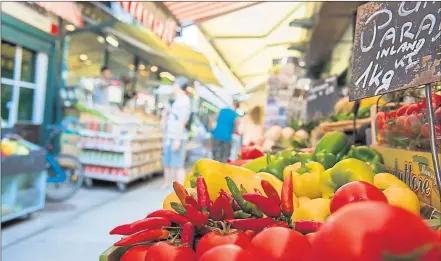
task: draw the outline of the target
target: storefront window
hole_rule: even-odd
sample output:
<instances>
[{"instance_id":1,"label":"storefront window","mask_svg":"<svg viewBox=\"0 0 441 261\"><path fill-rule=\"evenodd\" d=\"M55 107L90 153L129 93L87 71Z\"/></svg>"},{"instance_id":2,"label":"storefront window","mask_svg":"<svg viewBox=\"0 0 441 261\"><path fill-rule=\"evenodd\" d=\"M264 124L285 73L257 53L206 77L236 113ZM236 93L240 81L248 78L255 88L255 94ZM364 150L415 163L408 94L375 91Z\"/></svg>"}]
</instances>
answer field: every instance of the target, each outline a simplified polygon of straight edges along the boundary
<instances>
[{"instance_id":1,"label":"storefront window","mask_svg":"<svg viewBox=\"0 0 441 261\"><path fill-rule=\"evenodd\" d=\"M108 67L112 70L113 76L121 80L128 77L132 81L134 77L135 67L135 56L127 51L121 47L117 48L109 47L109 60Z\"/></svg>"},{"instance_id":2,"label":"storefront window","mask_svg":"<svg viewBox=\"0 0 441 261\"><path fill-rule=\"evenodd\" d=\"M32 121L33 112L34 100L34 94L35 90L34 89L26 88L20 88L19 98L19 102L17 118L18 121Z\"/></svg>"},{"instance_id":3,"label":"storefront window","mask_svg":"<svg viewBox=\"0 0 441 261\"><path fill-rule=\"evenodd\" d=\"M80 33L74 35L69 38L68 47L68 56L67 63L68 71L67 86L78 86L82 78L97 78L100 74L100 69L104 64L106 44L105 43L105 38L101 35L90 32L86 32Z\"/></svg>"},{"instance_id":4,"label":"storefront window","mask_svg":"<svg viewBox=\"0 0 441 261\"><path fill-rule=\"evenodd\" d=\"M9 110L11 105L13 89L13 86L5 84L1 84L1 118L4 120L8 120L9 118Z\"/></svg>"},{"instance_id":5,"label":"storefront window","mask_svg":"<svg viewBox=\"0 0 441 261\"><path fill-rule=\"evenodd\" d=\"M21 78L22 81L35 83L35 70L36 52L27 49L23 49L22 54Z\"/></svg>"},{"instance_id":6,"label":"storefront window","mask_svg":"<svg viewBox=\"0 0 441 261\"><path fill-rule=\"evenodd\" d=\"M15 58L16 49L16 45L3 41L1 43L1 77L3 78L7 78L12 79L14 74Z\"/></svg>"}]
</instances>

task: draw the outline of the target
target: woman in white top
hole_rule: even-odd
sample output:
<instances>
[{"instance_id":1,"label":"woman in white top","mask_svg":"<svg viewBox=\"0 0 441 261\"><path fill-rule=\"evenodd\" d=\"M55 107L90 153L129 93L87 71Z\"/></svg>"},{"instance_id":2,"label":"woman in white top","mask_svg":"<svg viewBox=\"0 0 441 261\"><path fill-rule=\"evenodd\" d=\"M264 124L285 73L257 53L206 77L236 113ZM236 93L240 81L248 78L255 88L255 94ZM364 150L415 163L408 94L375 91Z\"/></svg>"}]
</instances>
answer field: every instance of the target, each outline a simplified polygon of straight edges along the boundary
<instances>
[{"instance_id":1,"label":"woman in white top","mask_svg":"<svg viewBox=\"0 0 441 261\"><path fill-rule=\"evenodd\" d=\"M242 144L246 146L251 142L257 143L263 136L264 131L262 121L263 121L262 108L259 106L255 106L244 116L240 125L242 136Z\"/></svg>"}]
</instances>

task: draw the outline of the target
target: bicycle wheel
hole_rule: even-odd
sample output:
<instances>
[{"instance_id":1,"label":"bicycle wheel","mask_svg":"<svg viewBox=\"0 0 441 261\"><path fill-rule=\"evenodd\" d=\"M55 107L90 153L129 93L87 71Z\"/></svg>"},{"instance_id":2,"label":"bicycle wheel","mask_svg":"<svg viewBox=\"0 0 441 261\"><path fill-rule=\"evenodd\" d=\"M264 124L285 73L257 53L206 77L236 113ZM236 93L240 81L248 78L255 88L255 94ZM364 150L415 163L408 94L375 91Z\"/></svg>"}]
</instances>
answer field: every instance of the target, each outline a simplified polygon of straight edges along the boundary
<instances>
[{"instance_id":1,"label":"bicycle wheel","mask_svg":"<svg viewBox=\"0 0 441 261\"><path fill-rule=\"evenodd\" d=\"M46 198L48 201L57 202L67 200L73 197L78 191L81 187L84 180L84 174L83 170L82 165L78 159L71 155L67 155L61 154L55 157L58 164L63 171L66 175L66 179L62 182L57 182L47 183ZM52 167L48 167L48 177L54 177L59 176Z\"/></svg>"}]
</instances>

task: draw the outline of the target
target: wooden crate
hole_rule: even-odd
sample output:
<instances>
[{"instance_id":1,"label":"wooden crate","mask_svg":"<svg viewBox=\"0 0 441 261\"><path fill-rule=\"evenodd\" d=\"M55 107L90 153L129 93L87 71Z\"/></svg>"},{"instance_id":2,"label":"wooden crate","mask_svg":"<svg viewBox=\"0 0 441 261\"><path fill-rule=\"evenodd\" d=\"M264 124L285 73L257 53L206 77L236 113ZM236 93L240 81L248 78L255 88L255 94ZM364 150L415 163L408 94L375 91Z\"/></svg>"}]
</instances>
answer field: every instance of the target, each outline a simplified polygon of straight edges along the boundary
<instances>
[{"instance_id":1,"label":"wooden crate","mask_svg":"<svg viewBox=\"0 0 441 261\"><path fill-rule=\"evenodd\" d=\"M322 123L314 129L312 130L311 135L311 143L312 147L315 147L317 143L324 134L328 132L337 131L341 131L343 132L348 131L352 131L353 129L353 121L351 120L345 120L347 121L329 122L324 122ZM371 123L371 118L366 118L368 119L360 119L356 121L356 127L357 129L366 124Z\"/></svg>"}]
</instances>

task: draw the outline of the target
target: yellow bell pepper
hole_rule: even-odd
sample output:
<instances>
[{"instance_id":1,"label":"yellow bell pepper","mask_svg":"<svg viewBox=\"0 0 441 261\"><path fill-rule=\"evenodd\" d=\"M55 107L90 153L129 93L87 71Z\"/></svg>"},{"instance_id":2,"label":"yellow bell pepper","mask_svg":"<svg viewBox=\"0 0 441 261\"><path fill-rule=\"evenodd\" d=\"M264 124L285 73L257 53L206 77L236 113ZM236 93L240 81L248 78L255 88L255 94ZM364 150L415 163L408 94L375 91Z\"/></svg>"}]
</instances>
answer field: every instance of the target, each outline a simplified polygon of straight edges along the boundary
<instances>
[{"instance_id":1,"label":"yellow bell pepper","mask_svg":"<svg viewBox=\"0 0 441 261\"><path fill-rule=\"evenodd\" d=\"M307 201L307 200L301 204L299 208L295 209L292 218L293 221L304 220L311 220L315 221L324 222L330 214L330 199L316 198L318 199L314 199Z\"/></svg>"},{"instance_id":2,"label":"yellow bell pepper","mask_svg":"<svg viewBox=\"0 0 441 261\"><path fill-rule=\"evenodd\" d=\"M418 215L420 214L420 202L417 196L410 188L396 187L390 187L383 191L383 192L386 196L390 205L400 207Z\"/></svg>"},{"instance_id":3,"label":"yellow bell pepper","mask_svg":"<svg viewBox=\"0 0 441 261\"><path fill-rule=\"evenodd\" d=\"M294 192L298 197L307 197L313 199L321 197L322 193L320 187L320 178L321 174L325 171L324 167L320 163L311 161L307 163L298 162L285 168L288 169L286 175L292 175L293 184ZM285 176L285 169L284 171L284 178Z\"/></svg>"},{"instance_id":4,"label":"yellow bell pepper","mask_svg":"<svg viewBox=\"0 0 441 261\"><path fill-rule=\"evenodd\" d=\"M307 197L299 197L298 199L300 208L303 204L304 204L310 201L311 201L311 199Z\"/></svg>"},{"instance_id":5,"label":"yellow bell pepper","mask_svg":"<svg viewBox=\"0 0 441 261\"><path fill-rule=\"evenodd\" d=\"M379 173L374 176L374 185L381 190L384 190L390 187L410 188L409 187L405 182L404 182L394 175L389 173Z\"/></svg>"},{"instance_id":6,"label":"yellow bell pepper","mask_svg":"<svg viewBox=\"0 0 441 261\"><path fill-rule=\"evenodd\" d=\"M322 173L320 180L320 188L322 192L322 197L326 199L332 198L337 189L348 183L355 181L364 181L373 185L374 181L374 173L371 167L366 163L360 160L351 158L340 161L331 168Z\"/></svg>"},{"instance_id":7,"label":"yellow bell pepper","mask_svg":"<svg viewBox=\"0 0 441 261\"><path fill-rule=\"evenodd\" d=\"M181 203L175 192L172 192L164 199L163 204L163 209L172 210L173 210L171 207L171 202ZM195 191L197 190L192 188L188 188L186 189L189 194L189 195L193 193L198 193Z\"/></svg>"}]
</instances>

